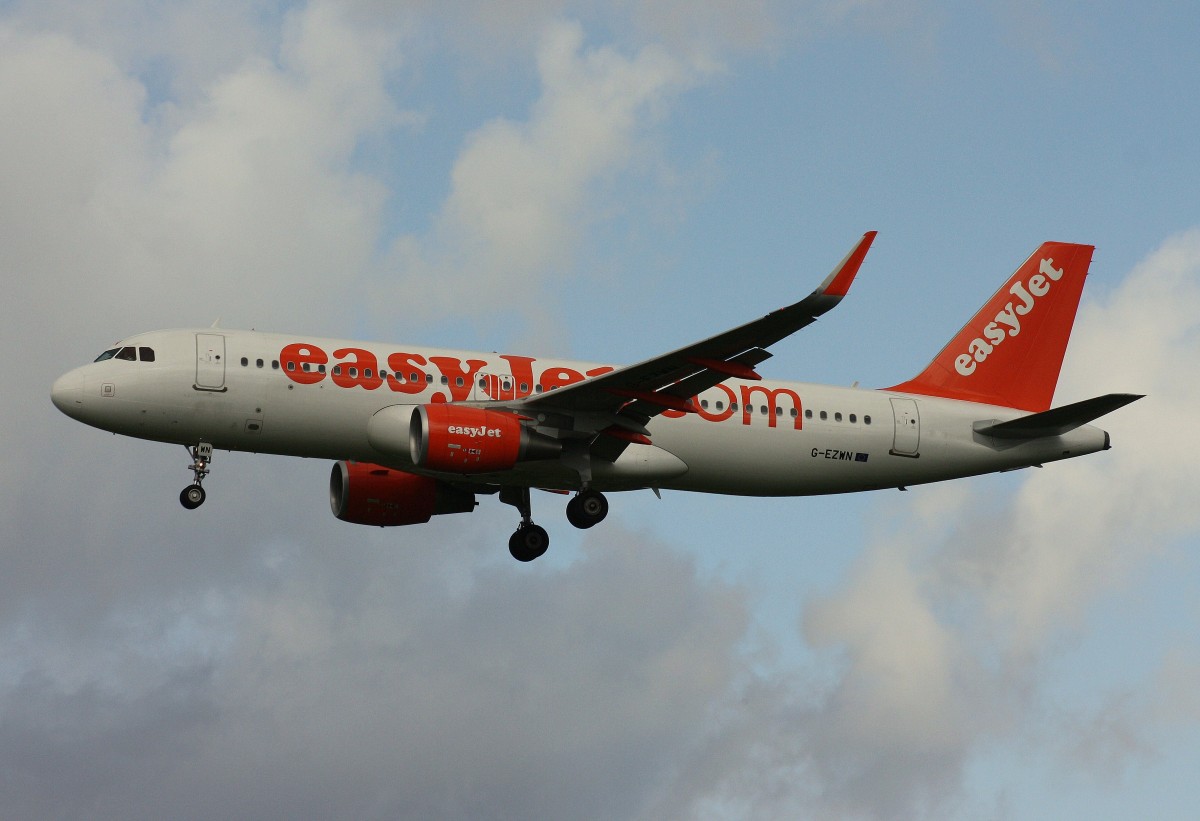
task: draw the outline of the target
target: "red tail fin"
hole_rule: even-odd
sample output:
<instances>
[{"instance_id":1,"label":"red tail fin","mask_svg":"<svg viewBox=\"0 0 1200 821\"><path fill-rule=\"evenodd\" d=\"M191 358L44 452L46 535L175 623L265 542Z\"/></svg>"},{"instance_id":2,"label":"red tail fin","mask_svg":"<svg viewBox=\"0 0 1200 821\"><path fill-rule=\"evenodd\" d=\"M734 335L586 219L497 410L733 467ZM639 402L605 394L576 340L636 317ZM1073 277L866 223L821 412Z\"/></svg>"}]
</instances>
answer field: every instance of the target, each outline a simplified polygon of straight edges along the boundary
<instances>
[{"instance_id":1,"label":"red tail fin","mask_svg":"<svg viewBox=\"0 0 1200 821\"><path fill-rule=\"evenodd\" d=\"M1093 251L1092 246L1052 242L1044 243L917 377L888 390L951 398L1004 406L1036 412L1049 409Z\"/></svg>"}]
</instances>

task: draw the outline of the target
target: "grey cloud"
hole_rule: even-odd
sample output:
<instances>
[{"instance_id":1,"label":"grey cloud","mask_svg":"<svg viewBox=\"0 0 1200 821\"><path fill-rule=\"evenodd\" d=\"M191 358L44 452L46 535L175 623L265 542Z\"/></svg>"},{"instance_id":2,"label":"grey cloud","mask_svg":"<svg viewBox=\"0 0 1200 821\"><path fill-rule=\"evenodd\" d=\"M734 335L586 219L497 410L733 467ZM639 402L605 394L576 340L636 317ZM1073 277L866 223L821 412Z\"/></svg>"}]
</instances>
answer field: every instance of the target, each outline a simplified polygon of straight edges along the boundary
<instances>
[{"instance_id":1,"label":"grey cloud","mask_svg":"<svg viewBox=\"0 0 1200 821\"><path fill-rule=\"evenodd\" d=\"M227 636L198 658L167 647L157 676L138 666L105 682L87 681L70 689L34 668L4 694L5 792L34 814L121 816L152 814L168 805L186 817L294 817L297 813L367 817L629 817L696 742L741 671L737 646L747 626L743 592L698 578L694 563L666 547L614 526L589 543L583 559L564 569L530 574L507 564L482 564L467 587L455 592L438 565L459 559L427 550L372 555L372 572L335 596L326 577L338 571L324 560L235 588L214 627ZM311 544L296 553L327 549Z\"/></svg>"}]
</instances>

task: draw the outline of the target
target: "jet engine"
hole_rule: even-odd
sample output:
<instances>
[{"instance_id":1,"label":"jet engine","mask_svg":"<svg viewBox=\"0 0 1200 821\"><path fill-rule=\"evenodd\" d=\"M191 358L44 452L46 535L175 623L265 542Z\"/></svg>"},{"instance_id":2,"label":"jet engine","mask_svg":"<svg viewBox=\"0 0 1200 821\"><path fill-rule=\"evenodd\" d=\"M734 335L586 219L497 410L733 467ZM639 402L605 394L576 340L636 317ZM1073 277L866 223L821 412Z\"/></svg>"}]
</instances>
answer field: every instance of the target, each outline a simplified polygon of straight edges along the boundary
<instances>
[{"instance_id":1,"label":"jet engine","mask_svg":"<svg viewBox=\"0 0 1200 821\"><path fill-rule=\"evenodd\" d=\"M395 526L425 523L434 515L469 512L476 506L474 494L454 487L442 481L368 463L341 461L333 466L330 481L330 505L335 518L352 523L379 526Z\"/></svg>"},{"instance_id":2,"label":"jet engine","mask_svg":"<svg viewBox=\"0 0 1200 821\"><path fill-rule=\"evenodd\" d=\"M425 469L468 474L507 470L520 461L557 458L561 452L561 442L522 424L522 417L512 413L451 404L418 405L412 413L409 438L411 458L414 464Z\"/></svg>"}]
</instances>

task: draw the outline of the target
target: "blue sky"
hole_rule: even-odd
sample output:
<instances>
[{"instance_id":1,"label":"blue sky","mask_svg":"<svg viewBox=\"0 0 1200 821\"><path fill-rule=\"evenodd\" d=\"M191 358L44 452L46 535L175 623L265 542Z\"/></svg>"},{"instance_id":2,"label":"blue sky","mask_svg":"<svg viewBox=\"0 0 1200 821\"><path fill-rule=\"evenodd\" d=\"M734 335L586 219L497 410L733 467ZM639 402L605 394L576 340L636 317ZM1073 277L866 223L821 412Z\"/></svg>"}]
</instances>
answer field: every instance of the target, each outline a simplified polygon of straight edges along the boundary
<instances>
[{"instance_id":1,"label":"blue sky","mask_svg":"<svg viewBox=\"0 0 1200 821\"><path fill-rule=\"evenodd\" d=\"M1184 817L1192 813L1200 732L1196 475L1200 292L1200 222L1193 10L1166 4L776 2L480 3L105 2L0 2L0 265L7 290L2 322L14 363L3 395L0 573L0 793L21 817L131 817L180 808L199 817L1013 818ZM487 500L475 513L388 532L340 524L325 509L326 463L218 453L205 507L187 514L174 499L188 477L182 450L103 435L56 414L47 399L53 378L135 331L206 324L629 362L741 323L807 293L865 230L881 231L848 300L812 327L775 347L767 376L884 387L913 375L1042 240L1098 246L1056 401L1127 391L1149 396L1105 420L1114 450L1045 469L883 494L775 500L621 493L602 528L574 532L553 495L535 496L535 517L552 532L552 552L529 567L507 558L512 509Z\"/></svg>"}]
</instances>

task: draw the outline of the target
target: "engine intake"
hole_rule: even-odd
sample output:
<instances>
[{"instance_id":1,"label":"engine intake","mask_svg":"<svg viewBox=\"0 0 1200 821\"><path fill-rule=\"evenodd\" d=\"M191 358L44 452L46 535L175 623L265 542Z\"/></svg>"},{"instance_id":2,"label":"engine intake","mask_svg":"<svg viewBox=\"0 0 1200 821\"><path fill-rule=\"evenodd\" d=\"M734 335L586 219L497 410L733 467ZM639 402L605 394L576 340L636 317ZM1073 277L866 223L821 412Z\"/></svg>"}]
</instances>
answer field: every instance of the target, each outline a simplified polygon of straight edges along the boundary
<instances>
[{"instance_id":1,"label":"engine intake","mask_svg":"<svg viewBox=\"0 0 1200 821\"><path fill-rule=\"evenodd\" d=\"M451 404L418 405L412 413L409 434L410 454L414 465L432 470L461 473L484 473L510 469L516 462L558 458L562 449L561 442L522 424L522 417L512 413Z\"/></svg>"},{"instance_id":2,"label":"engine intake","mask_svg":"<svg viewBox=\"0 0 1200 821\"><path fill-rule=\"evenodd\" d=\"M439 480L373 464L342 461L333 466L330 479L330 505L335 518L351 523L379 526L398 526L425 523L434 515L469 512L476 506L475 495Z\"/></svg>"}]
</instances>

